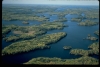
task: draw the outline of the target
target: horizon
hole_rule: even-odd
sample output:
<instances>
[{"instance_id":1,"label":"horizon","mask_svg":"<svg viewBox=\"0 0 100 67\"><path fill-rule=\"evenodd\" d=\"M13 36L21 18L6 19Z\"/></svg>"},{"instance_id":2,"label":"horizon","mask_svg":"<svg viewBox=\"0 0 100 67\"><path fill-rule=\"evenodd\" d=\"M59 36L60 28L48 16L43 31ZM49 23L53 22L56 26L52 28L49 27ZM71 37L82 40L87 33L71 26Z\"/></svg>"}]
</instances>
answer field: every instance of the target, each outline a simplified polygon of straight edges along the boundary
<instances>
[{"instance_id":1,"label":"horizon","mask_svg":"<svg viewBox=\"0 0 100 67\"><path fill-rule=\"evenodd\" d=\"M91 0L87 1L82 1L84 0L80 1L74 0L76 1L72 0L8 0L10 1L6 0L3 0L2 3L3 4L27 4L40 5L82 5L86 6L84 5L95 6L99 6L99 1L98 0L92 1L94 0L89 1Z\"/></svg>"},{"instance_id":2,"label":"horizon","mask_svg":"<svg viewBox=\"0 0 100 67\"><path fill-rule=\"evenodd\" d=\"M53 5L58 6L99 6L97 5L67 5L55 4L1 4L4 5L48 5L55 6Z\"/></svg>"}]
</instances>

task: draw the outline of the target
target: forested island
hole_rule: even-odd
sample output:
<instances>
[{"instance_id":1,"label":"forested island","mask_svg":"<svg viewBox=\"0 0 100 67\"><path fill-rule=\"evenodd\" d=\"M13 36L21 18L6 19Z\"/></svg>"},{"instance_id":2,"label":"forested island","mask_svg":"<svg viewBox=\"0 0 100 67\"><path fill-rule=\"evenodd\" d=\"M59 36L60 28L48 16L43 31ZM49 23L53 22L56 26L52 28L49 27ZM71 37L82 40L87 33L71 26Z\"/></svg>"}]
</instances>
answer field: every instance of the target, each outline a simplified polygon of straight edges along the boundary
<instances>
[{"instance_id":1,"label":"forested island","mask_svg":"<svg viewBox=\"0 0 100 67\"><path fill-rule=\"evenodd\" d=\"M51 22L46 22L39 25L27 26L16 26L14 25L2 26L3 30L2 31L2 35L6 35L8 32L12 31L14 35L10 35L9 37L5 37L4 40L8 42L9 41L16 41L20 39L24 39L25 41L25 39L34 38L39 35L46 33L48 30L61 29L62 29L68 25L64 25L63 23L57 22L49 23Z\"/></svg>"},{"instance_id":2,"label":"forested island","mask_svg":"<svg viewBox=\"0 0 100 67\"><path fill-rule=\"evenodd\" d=\"M10 55L8 54L14 54L23 52L27 52L31 50L39 49L48 48L48 46L46 45L53 43L57 42L57 41L66 36L66 33L64 32L58 32L60 33L56 33L44 35L41 36L30 40L26 40L18 42L13 43L10 45L6 47L2 50L2 55L8 55L6 54Z\"/></svg>"},{"instance_id":3,"label":"forested island","mask_svg":"<svg viewBox=\"0 0 100 67\"><path fill-rule=\"evenodd\" d=\"M88 20L84 21L86 22L82 22L78 23L78 25L85 26L91 26L99 24L97 23L99 22L95 22Z\"/></svg>"},{"instance_id":4,"label":"forested island","mask_svg":"<svg viewBox=\"0 0 100 67\"><path fill-rule=\"evenodd\" d=\"M99 36L99 30L98 30L93 33Z\"/></svg>"},{"instance_id":5,"label":"forested island","mask_svg":"<svg viewBox=\"0 0 100 67\"><path fill-rule=\"evenodd\" d=\"M21 22L24 24L29 24L29 22L25 21Z\"/></svg>"},{"instance_id":6,"label":"forested island","mask_svg":"<svg viewBox=\"0 0 100 67\"><path fill-rule=\"evenodd\" d=\"M99 61L96 59L91 57L85 56L83 57L82 57L75 59L63 59L55 57L54 58L42 57L34 58L29 61L25 63L22 64L34 64L43 65L41 64L46 65L95 65L99 64Z\"/></svg>"},{"instance_id":7,"label":"forested island","mask_svg":"<svg viewBox=\"0 0 100 67\"><path fill-rule=\"evenodd\" d=\"M65 46L62 48L66 50L67 49L71 49L73 47L69 46Z\"/></svg>"},{"instance_id":8,"label":"forested island","mask_svg":"<svg viewBox=\"0 0 100 67\"><path fill-rule=\"evenodd\" d=\"M99 39L95 37L90 35L89 33L88 36L86 38L82 38L85 39L93 41L95 41Z\"/></svg>"},{"instance_id":9,"label":"forested island","mask_svg":"<svg viewBox=\"0 0 100 67\"><path fill-rule=\"evenodd\" d=\"M82 20L83 19L77 18L72 18L71 21L81 22Z\"/></svg>"}]
</instances>

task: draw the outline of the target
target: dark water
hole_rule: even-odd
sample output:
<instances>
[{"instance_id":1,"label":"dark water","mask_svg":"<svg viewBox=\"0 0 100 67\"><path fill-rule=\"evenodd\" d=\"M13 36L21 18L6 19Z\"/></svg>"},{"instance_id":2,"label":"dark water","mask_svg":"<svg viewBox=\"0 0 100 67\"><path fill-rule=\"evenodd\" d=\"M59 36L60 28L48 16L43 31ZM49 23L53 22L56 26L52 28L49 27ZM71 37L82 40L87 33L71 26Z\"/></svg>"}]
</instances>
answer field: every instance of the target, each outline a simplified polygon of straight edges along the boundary
<instances>
[{"instance_id":1,"label":"dark water","mask_svg":"<svg viewBox=\"0 0 100 67\"><path fill-rule=\"evenodd\" d=\"M89 55L97 59L99 59L99 56L97 55Z\"/></svg>"},{"instance_id":2,"label":"dark water","mask_svg":"<svg viewBox=\"0 0 100 67\"><path fill-rule=\"evenodd\" d=\"M11 44L13 42L7 42L2 39L2 49L7 46Z\"/></svg>"},{"instance_id":3,"label":"dark water","mask_svg":"<svg viewBox=\"0 0 100 67\"><path fill-rule=\"evenodd\" d=\"M91 26L79 26L78 27L77 22L75 22L71 21L71 18L74 18L78 16L76 15L71 15L69 14L65 16L68 20L67 22L61 22L68 25L70 27L65 27L64 29L60 30L52 30L47 32L47 34L49 34L59 32L66 32L67 34L68 35L56 43L52 44L50 44L51 48L50 49L38 50L32 51L25 53L18 54L9 56L3 56L2 58L2 62L5 63L14 64L18 64L26 62L33 58L40 57L58 57L64 59L78 58L81 56L70 55L69 52L71 50L65 50L64 51L63 46L67 45L65 46L72 46L72 48L86 49L87 50L89 45L93 43L93 42L97 42L98 41L83 40L83 38L87 37L88 34L92 34L90 35L97 37L99 40L99 37L98 36L94 34L94 30L95 31L99 29L99 25ZM31 25L29 26L36 24L40 24L40 22L35 22L29 21L30 24L29 25L25 25L21 23L23 21L12 21L10 22L2 21L2 23L7 25L10 24L16 24L22 26L20 25L24 26L28 26ZM51 18L50 21L56 20L57 18L57 16L55 15L51 16L47 14L42 14L45 16ZM11 44L11 42L8 42L8 43L2 40L2 48ZM93 55L92 57L97 58L98 60L99 56L97 55ZM11 34L10 32L9 35Z\"/></svg>"}]
</instances>

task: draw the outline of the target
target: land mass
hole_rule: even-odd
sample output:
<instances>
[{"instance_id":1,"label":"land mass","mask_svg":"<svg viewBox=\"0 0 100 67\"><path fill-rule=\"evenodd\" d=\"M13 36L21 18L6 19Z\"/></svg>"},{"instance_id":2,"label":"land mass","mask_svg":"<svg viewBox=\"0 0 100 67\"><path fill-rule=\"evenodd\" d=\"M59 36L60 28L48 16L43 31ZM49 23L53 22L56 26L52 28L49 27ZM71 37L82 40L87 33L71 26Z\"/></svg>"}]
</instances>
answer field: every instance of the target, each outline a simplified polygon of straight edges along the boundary
<instances>
[{"instance_id":1,"label":"land mass","mask_svg":"<svg viewBox=\"0 0 100 67\"><path fill-rule=\"evenodd\" d=\"M58 41L62 38L66 36L66 33L64 32L60 32L58 33L49 34L43 35L41 36L30 40L26 40L18 42L13 43L10 45L6 47L2 50L2 55L6 55L15 54L17 53L26 52L37 49L42 49L48 47L47 45L53 43L54 43Z\"/></svg>"}]
</instances>

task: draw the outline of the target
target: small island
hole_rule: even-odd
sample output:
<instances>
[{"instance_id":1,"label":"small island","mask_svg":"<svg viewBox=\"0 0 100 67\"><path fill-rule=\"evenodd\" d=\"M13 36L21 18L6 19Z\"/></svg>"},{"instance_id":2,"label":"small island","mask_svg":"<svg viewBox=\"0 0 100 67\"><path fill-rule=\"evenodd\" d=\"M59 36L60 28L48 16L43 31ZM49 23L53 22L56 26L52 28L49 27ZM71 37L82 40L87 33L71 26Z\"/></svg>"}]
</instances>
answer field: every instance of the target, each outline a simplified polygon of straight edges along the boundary
<instances>
[{"instance_id":1,"label":"small island","mask_svg":"<svg viewBox=\"0 0 100 67\"><path fill-rule=\"evenodd\" d=\"M98 38L94 37L89 34L87 34L89 35L85 38L82 39L86 39L94 41L98 40Z\"/></svg>"},{"instance_id":2,"label":"small island","mask_svg":"<svg viewBox=\"0 0 100 67\"><path fill-rule=\"evenodd\" d=\"M65 46L62 48L66 50L67 49L71 49L73 47L69 46Z\"/></svg>"},{"instance_id":3,"label":"small island","mask_svg":"<svg viewBox=\"0 0 100 67\"><path fill-rule=\"evenodd\" d=\"M71 21L80 22L81 22L82 19L78 18L72 18Z\"/></svg>"},{"instance_id":4,"label":"small island","mask_svg":"<svg viewBox=\"0 0 100 67\"><path fill-rule=\"evenodd\" d=\"M93 41L94 40L99 40L95 37L92 36L90 37L85 38Z\"/></svg>"},{"instance_id":5,"label":"small island","mask_svg":"<svg viewBox=\"0 0 100 67\"><path fill-rule=\"evenodd\" d=\"M29 22L24 21L21 23L25 24L29 24Z\"/></svg>"},{"instance_id":6,"label":"small island","mask_svg":"<svg viewBox=\"0 0 100 67\"><path fill-rule=\"evenodd\" d=\"M99 36L99 30L98 30L93 33Z\"/></svg>"},{"instance_id":7,"label":"small island","mask_svg":"<svg viewBox=\"0 0 100 67\"><path fill-rule=\"evenodd\" d=\"M94 22L89 20L86 20L86 21L78 23L78 25L83 26L91 26L98 25L98 22Z\"/></svg>"}]
</instances>

